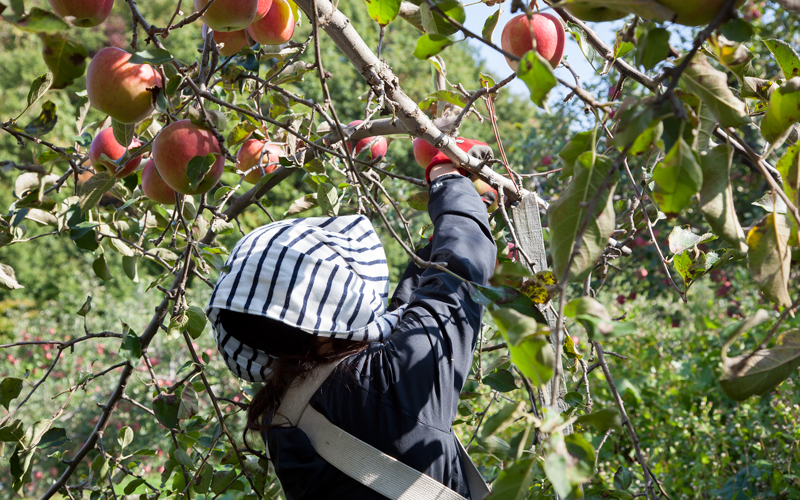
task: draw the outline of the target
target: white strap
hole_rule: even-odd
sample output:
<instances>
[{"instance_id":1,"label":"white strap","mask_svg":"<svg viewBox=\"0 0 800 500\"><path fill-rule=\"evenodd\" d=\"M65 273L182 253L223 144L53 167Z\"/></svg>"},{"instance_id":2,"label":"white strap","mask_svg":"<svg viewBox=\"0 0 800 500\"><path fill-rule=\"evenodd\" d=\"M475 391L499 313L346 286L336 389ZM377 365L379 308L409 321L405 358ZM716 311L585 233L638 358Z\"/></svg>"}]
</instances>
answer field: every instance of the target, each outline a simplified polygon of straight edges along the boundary
<instances>
[{"instance_id":1,"label":"white strap","mask_svg":"<svg viewBox=\"0 0 800 500\"><path fill-rule=\"evenodd\" d=\"M316 452L329 463L353 479L392 500L467 500L434 479L401 462L353 436L333 424L308 404L309 400L330 374L342 360L320 366L287 391L273 420L274 425L286 424L296 426L305 432ZM459 448L473 500L482 500L491 492L459 441Z\"/></svg>"}]
</instances>

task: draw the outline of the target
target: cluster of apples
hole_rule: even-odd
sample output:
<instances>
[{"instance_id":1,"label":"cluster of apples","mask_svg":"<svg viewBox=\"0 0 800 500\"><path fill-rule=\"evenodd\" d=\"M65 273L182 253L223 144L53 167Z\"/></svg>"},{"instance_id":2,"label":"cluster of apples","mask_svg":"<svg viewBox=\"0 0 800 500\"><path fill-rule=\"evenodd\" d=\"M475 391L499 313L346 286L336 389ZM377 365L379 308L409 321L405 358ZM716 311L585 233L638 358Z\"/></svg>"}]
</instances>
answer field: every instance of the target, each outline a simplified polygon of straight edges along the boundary
<instances>
[{"instance_id":1,"label":"cluster of apples","mask_svg":"<svg viewBox=\"0 0 800 500\"><path fill-rule=\"evenodd\" d=\"M142 170L142 190L147 197L158 203L174 204L176 192L188 195L202 194L213 188L221 178L224 167L224 159L213 133L187 119L170 123L160 131L153 143L151 157ZM120 123L135 124L152 115L154 98L162 88L162 77L152 65L131 63L131 53L111 47L100 50L92 59L87 70L86 81L87 95L91 105ZM202 19L213 32L216 41L222 44L221 55L233 55L249 44L248 35L257 43L273 45L285 43L292 37L295 24L294 14L287 0L216 0L203 14ZM111 128L106 128L97 134L90 147L90 161L96 171L108 170L119 179L134 174L141 161L141 156L130 157L123 165L117 165L127 150L138 148L141 144L136 138L127 147L118 143ZM241 171L250 171L244 179L255 184L264 172L268 173L277 168L278 159L283 152L281 146L273 142L250 139L241 146L236 167ZM107 19L113 6L113 0L49 0L55 13L79 27L97 26ZM192 183L187 171L193 158L210 154L217 159ZM194 0L195 8L199 13L211 0ZM117 163L108 162L105 157Z\"/></svg>"}]
</instances>

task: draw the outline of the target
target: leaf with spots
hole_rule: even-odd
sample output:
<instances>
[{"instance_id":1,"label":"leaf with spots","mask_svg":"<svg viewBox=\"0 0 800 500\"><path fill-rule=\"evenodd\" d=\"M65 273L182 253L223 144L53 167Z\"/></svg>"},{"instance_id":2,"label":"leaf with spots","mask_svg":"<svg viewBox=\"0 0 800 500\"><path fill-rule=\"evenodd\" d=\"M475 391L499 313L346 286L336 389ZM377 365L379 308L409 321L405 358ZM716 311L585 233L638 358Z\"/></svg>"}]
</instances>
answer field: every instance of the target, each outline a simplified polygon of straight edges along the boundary
<instances>
[{"instance_id":1,"label":"leaf with spots","mask_svg":"<svg viewBox=\"0 0 800 500\"><path fill-rule=\"evenodd\" d=\"M59 33L55 34L40 34L43 44L43 59L53 75L52 89L62 89L68 86L75 80L83 75L86 69L87 50L78 42L68 39L65 35Z\"/></svg>"}]
</instances>

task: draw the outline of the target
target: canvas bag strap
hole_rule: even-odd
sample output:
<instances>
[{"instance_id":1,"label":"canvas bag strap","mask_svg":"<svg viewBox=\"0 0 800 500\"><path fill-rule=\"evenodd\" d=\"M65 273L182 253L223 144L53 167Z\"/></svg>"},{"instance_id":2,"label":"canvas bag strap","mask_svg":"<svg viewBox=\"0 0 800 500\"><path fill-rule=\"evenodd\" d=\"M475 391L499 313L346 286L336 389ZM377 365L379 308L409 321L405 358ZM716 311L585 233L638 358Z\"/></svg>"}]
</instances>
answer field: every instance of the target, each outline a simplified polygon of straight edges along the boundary
<instances>
[{"instance_id":1,"label":"canvas bag strap","mask_svg":"<svg viewBox=\"0 0 800 500\"><path fill-rule=\"evenodd\" d=\"M273 424L279 425L286 424L298 427L305 432L316 452L329 463L353 479L392 500L466 500L465 498L432 478L414 469L353 436L333 424L308 404L312 396L342 360L319 366L297 384L290 387L273 419ZM482 500L491 492L472 462L463 446L459 442L459 449L466 471L467 479L473 500Z\"/></svg>"}]
</instances>

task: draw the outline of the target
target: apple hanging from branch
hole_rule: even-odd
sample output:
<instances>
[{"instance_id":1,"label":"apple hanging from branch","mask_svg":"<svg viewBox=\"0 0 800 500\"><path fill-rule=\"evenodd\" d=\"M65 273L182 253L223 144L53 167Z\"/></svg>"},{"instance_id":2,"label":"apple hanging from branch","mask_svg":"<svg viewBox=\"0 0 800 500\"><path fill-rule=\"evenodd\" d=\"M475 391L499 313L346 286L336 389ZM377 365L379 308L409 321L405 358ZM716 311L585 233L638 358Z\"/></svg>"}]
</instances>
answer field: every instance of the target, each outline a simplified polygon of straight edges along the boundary
<instances>
[{"instance_id":1,"label":"apple hanging from branch","mask_svg":"<svg viewBox=\"0 0 800 500\"><path fill-rule=\"evenodd\" d=\"M213 4L208 8L202 16L202 20L211 28L216 31L225 32L229 32L241 30L247 28L256 18L256 12L259 5L259 0L215 0ZM199 12L208 4L210 0L194 0L194 8ZM269 2L272 0L265 0Z\"/></svg>"},{"instance_id":2,"label":"apple hanging from branch","mask_svg":"<svg viewBox=\"0 0 800 500\"><path fill-rule=\"evenodd\" d=\"M173 205L175 202L175 192L172 188L168 186L160 176L155 166L155 162L151 159L145 165L142 171L141 182L142 191L149 199L157 203L168 205Z\"/></svg>"},{"instance_id":3,"label":"apple hanging from branch","mask_svg":"<svg viewBox=\"0 0 800 500\"><path fill-rule=\"evenodd\" d=\"M141 162L141 156L137 156L129 159L125 164L121 170L117 171L118 166L100 158L103 153L109 158L116 161L122 158L126 151L126 147L118 143L113 133L113 129L109 127L102 130L96 135L91 144L89 151L89 157L92 165L98 172L104 169L113 174L116 172L117 178L123 178L133 173ZM127 149L134 149L141 146L141 142L134 138Z\"/></svg>"},{"instance_id":4,"label":"apple hanging from branch","mask_svg":"<svg viewBox=\"0 0 800 500\"><path fill-rule=\"evenodd\" d=\"M113 6L113 0L49 0L50 5L55 13L62 18L71 18L72 25L83 28L87 28L96 26L104 22L109 16Z\"/></svg>"},{"instance_id":5,"label":"apple hanging from branch","mask_svg":"<svg viewBox=\"0 0 800 500\"><path fill-rule=\"evenodd\" d=\"M251 171L245 176L244 181L254 184L262 177L261 168L268 174L274 171L278 166L278 159L283 153L282 148L276 143L269 142L256 139L250 139L243 144L238 152L236 168L243 173L258 165L262 167Z\"/></svg>"},{"instance_id":6,"label":"apple hanging from branch","mask_svg":"<svg viewBox=\"0 0 800 500\"><path fill-rule=\"evenodd\" d=\"M554 69L559 65L565 51L565 30L560 20L554 15L547 13L532 15L530 22L525 14L518 15L510 20L504 27L501 38L501 45L504 50L519 57L532 50L534 46L533 42L535 38L537 52L545 58ZM506 57L509 66L516 72L518 67L518 61L513 61Z\"/></svg>"},{"instance_id":7,"label":"apple hanging from branch","mask_svg":"<svg viewBox=\"0 0 800 500\"><path fill-rule=\"evenodd\" d=\"M254 22L246 29L253 40L263 45L279 45L288 42L291 38L294 32L295 22L294 14L288 1L286 0L259 0L258 10Z\"/></svg>"},{"instance_id":8,"label":"apple hanging from branch","mask_svg":"<svg viewBox=\"0 0 800 500\"><path fill-rule=\"evenodd\" d=\"M152 154L156 169L161 177L167 185L179 193L191 195L201 194L207 192L214 187L222 176L225 161L222 155L217 141L212 132L196 125L187 119L175 122L163 128L153 142ZM212 154L217 158L210 165L196 166L196 157L207 157Z\"/></svg>"}]
</instances>

